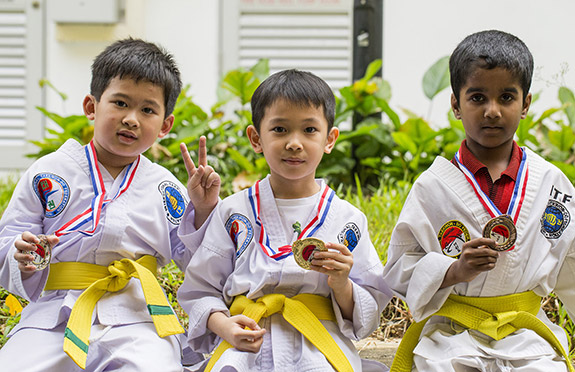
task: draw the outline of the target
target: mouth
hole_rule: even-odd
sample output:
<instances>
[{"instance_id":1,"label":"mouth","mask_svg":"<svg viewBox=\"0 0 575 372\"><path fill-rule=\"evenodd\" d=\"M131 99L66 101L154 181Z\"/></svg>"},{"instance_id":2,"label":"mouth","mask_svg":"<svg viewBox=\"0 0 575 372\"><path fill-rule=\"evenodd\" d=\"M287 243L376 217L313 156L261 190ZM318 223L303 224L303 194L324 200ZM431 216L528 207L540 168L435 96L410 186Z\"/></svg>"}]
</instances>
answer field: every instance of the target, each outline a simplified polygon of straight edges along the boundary
<instances>
[{"instance_id":1,"label":"mouth","mask_svg":"<svg viewBox=\"0 0 575 372\"><path fill-rule=\"evenodd\" d=\"M137 141L137 135L134 133L130 131L126 130L122 130L118 132L117 135L121 141L128 142L130 143L135 141L136 139Z\"/></svg>"},{"instance_id":2,"label":"mouth","mask_svg":"<svg viewBox=\"0 0 575 372\"><path fill-rule=\"evenodd\" d=\"M297 158L286 158L281 160L284 160L282 161L290 165L297 165L302 164L306 161L305 160Z\"/></svg>"}]
</instances>

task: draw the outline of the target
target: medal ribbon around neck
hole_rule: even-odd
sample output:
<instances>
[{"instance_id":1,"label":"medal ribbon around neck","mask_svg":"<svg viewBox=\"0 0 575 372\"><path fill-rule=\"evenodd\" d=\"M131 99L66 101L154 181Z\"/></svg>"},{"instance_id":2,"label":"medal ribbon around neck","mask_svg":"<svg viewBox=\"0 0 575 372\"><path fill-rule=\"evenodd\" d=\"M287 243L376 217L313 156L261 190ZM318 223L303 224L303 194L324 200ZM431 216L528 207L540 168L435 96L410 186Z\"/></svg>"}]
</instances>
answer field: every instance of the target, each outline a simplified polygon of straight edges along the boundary
<instances>
[{"instance_id":1,"label":"medal ribbon around neck","mask_svg":"<svg viewBox=\"0 0 575 372\"><path fill-rule=\"evenodd\" d=\"M260 226L260 232L258 240L259 244L266 255L271 258L278 261L292 255L292 245L287 245L281 246L275 250L271 247L268 234L265 229L263 222L260 217L260 209L261 203L260 198L259 187L260 181L257 181L255 185L248 190L248 194L253 213L256 220L256 224ZM318 205L316 214L312 220L305 227L298 236L298 240L303 238L312 236L324 223L332 202L335 192L326 185L324 185Z\"/></svg>"},{"instance_id":2,"label":"medal ribbon around neck","mask_svg":"<svg viewBox=\"0 0 575 372\"><path fill-rule=\"evenodd\" d=\"M132 163L128 167L121 184L115 196L110 199L105 199L106 191L102 176L99 167L93 140L88 145L84 147L89 166L90 174L94 192L94 197L91 203L91 207L75 217L55 232L55 235L60 236L68 234L76 231L85 235L89 236L93 235L99 223L102 211L105 206L116 199L128 189L134 177L136 171L140 162L140 156ZM82 226L90 221L92 221L91 230L79 230Z\"/></svg>"},{"instance_id":3,"label":"medal ribbon around neck","mask_svg":"<svg viewBox=\"0 0 575 372\"><path fill-rule=\"evenodd\" d=\"M528 169L526 161L527 154L524 148L523 153L519 168L511 201L510 201L507 213L512 219L514 223L516 223L525 195L528 176ZM480 201L489 213L492 218L503 214L499 210L489 197L482 190L474 176L460 161L460 152L458 151L455 155L455 159L467 180L473 188Z\"/></svg>"}]
</instances>

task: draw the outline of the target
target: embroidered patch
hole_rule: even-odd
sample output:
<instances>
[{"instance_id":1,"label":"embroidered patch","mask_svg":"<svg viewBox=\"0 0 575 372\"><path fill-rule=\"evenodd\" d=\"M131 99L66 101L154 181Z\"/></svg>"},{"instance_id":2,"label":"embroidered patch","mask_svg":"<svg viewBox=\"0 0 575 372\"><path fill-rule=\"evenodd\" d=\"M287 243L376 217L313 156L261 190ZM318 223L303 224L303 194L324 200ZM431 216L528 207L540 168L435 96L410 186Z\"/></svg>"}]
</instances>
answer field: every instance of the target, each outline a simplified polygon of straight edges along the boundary
<instances>
[{"instance_id":1,"label":"embroidered patch","mask_svg":"<svg viewBox=\"0 0 575 372\"><path fill-rule=\"evenodd\" d=\"M438 234L438 238L443 254L450 257L457 258L460 256L464 243L470 240L470 235L468 230L462 222L455 220L450 220L442 226Z\"/></svg>"},{"instance_id":2,"label":"embroidered patch","mask_svg":"<svg viewBox=\"0 0 575 372\"><path fill-rule=\"evenodd\" d=\"M240 256L244 251L247 247L251 241L254 235L253 230L251 223L247 217L239 213L235 213L230 216L226 222L225 227L230 237L236 248L236 258Z\"/></svg>"},{"instance_id":3,"label":"embroidered patch","mask_svg":"<svg viewBox=\"0 0 575 372\"><path fill-rule=\"evenodd\" d=\"M163 181L158 187L163 199L164 208L166 212L166 217L172 224L177 225L180 223L186 207L185 201L179 188L175 183L168 181Z\"/></svg>"},{"instance_id":4,"label":"embroidered patch","mask_svg":"<svg viewBox=\"0 0 575 372\"><path fill-rule=\"evenodd\" d=\"M547 238L552 239L556 239L560 237L570 221L570 215L566 207L561 203L555 200L550 199L544 212L540 220L541 226L541 233Z\"/></svg>"},{"instance_id":5,"label":"embroidered patch","mask_svg":"<svg viewBox=\"0 0 575 372\"><path fill-rule=\"evenodd\" d=\"M50 173L39 173L33 177L33 189L40 200L44 209L45 217L52 218L60 214L64 209L69 201L70 195L70 189L66 181L60 176Z\"/></svg>"},{"instance_id":6,"label":"embroidered patch","mask_svg":"<svg viewBox=\"0 0 575 372\"><path fill-rule=\"evenodd\" d=\"M338 239L339 243L345 245L352 252L358 244L361 236L360 231L358 227L355 223L352 222L345 225L344 229L338 234Z\"/></svg>"}]
</instances>

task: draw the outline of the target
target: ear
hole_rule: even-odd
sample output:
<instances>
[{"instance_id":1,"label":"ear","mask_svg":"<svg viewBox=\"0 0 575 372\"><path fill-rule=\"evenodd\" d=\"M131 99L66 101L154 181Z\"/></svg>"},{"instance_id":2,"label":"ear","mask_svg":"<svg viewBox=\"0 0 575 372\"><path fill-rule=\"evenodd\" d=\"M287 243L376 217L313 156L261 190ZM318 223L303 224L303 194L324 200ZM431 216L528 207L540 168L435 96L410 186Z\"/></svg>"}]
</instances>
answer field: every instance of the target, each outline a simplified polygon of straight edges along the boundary
<instances>
[{"instance_id":1,"label":"ear","mask_svg":"<svg viewBox=\"0 0 575 372\"><path fill-rule=\"evenodd\" d=\"M327 138L327 142L324 148L324 153L328 154L332 151L337 139L339 135L339 129L335 127L333 127L330 131Z\"/></svg>"},{"instance_id":2,"label":"ear","mask_svg":"<svg viewBox=\"0 0 575 372\"><path fill-rule=\"evenodd\" d=\"M459 104L454 94L452 92L451 97L451 108L454 115L457 120L461 120L461 116L460 111Z\"/></svg>"},{"instance_id":3,"label":"ear","mask_svg":"<svg viewBox=\"0 0 575 372\"><path fill-rule=\"evenodd\" d=\"M532 94L530 93L529 92L525 99L523 105L523 107L521 115L521 119L525 119L527 115L530 105L532 101Z\"/></svg>"},{"instance_id":4,"label":"ear","mask_svg":"<svg viewBox=\"0 0 575 372\"><path fill-rule=\"evenodd\" d=\"M158 134L158 138L162 138L168 134L171 130L173 126L174 120L174 116L175 115L171 114L163 121L162 126L159 133Z\"/></svg>"},{"instance_id":5,"label":"ear","mask_svg":"<svg viewBox=\"0 0 575 372\"><path fill-rule=\"evenodd\" d=\"M247 137L248 137L252 147L256 153L262 153L263 149L261 143L261 139L256 129L253 125L251 125L247 127L246 131Z\"/></svg>"},{"instance_id":6,"label":"ear","mask_svg":"<svg viewBox=\"0 0 575 372\"><path fill-rule=\"evenodd\" d=\"M97 103L97 102L94 96L90 95L86 95L86 96L83 101L83 110L85 115L89 120L93 121L95 118L95 111Z\"/></svg>"}]
</instances>

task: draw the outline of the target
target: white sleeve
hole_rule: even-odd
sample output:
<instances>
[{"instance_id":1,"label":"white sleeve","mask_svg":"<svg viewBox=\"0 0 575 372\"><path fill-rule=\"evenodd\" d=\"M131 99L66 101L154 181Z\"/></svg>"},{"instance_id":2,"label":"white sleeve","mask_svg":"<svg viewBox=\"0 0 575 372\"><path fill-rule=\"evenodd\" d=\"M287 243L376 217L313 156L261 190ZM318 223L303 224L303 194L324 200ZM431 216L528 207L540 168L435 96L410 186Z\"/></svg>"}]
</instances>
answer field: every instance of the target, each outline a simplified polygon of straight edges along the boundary
<instances>
[{"instance_id":1,"label":"white sleeve","mask_svg":"<svg viewBox=\"0 0 575 372\"><path fill-rule=\"evenodd\" d=\"M233 271L235 249L225 230L225 226L219 213L219 208L217 206L212 215L211 222L207 226L203 240L186 269L184 281L178 292L178 301L189 316L188 342L194 351L207 353L212 351L219 341L219 337L207 328L207 322L209 317L213 312L222 311L229 315L228 308L224 300L222 292L226 279Z\"/></svg>"},{"instance_id":2,"label":"white sleeve","mask_svg":"<svg viewBox=\"0 0 575 372\"><path fill-rule=\"evenodd\" d=\"M392 292L383 279L383 267L380 259L370 239L367 227L367 218L362 213L360 225L362 226L360 239L357 246L352 251L354 262L350 275L353 285L353 299L354 303L353 316L353 321L346 320L342 316L339 306L335 300L335 295L331 295L332 303L336 316L337 322L342 333L347 337L354 340L358 340L366 337L376 330L380 323L380 315L392 296Z\"/></svg>"},{"instance_id":3,"label":"white sleeve","mask_svg":"<svg viewBox=\"0 0 575 372\"><path fill-rule=\"evenodd\" d=\"M38 271L26 280L22 280L21 272L18 268L18 264L14 257L16 250L14 246L15 241L20 238L23 232L28 231L36 235L43 232L43 207L32 189L30 176L28 172L22 176L15 189L11 199L0 221L0 285L10 292L18 295L30 301L36 301L42 292L47 278L48 270Z\"/></svg>"},{"instance_id":4,"label":"white sleeve","mask_svg":"<svg viewBox=\"0 0 575 372\"><path fill-rule=\"evenodd\" d=\"M412 314L416 321L424 319L439 310L452 291L453 286L439 289L449 268L456 259L422 248L423 244L434 237L421 231L416 232L412 229L415 224L403 221L401 217L393 232L388 250L388 259L384 269L384 279L398 297L406 301ZM422 214L417 217L422 220L427 217ZM422 221L416 225L421 228Z\"/></svg>"}]
</instances>

